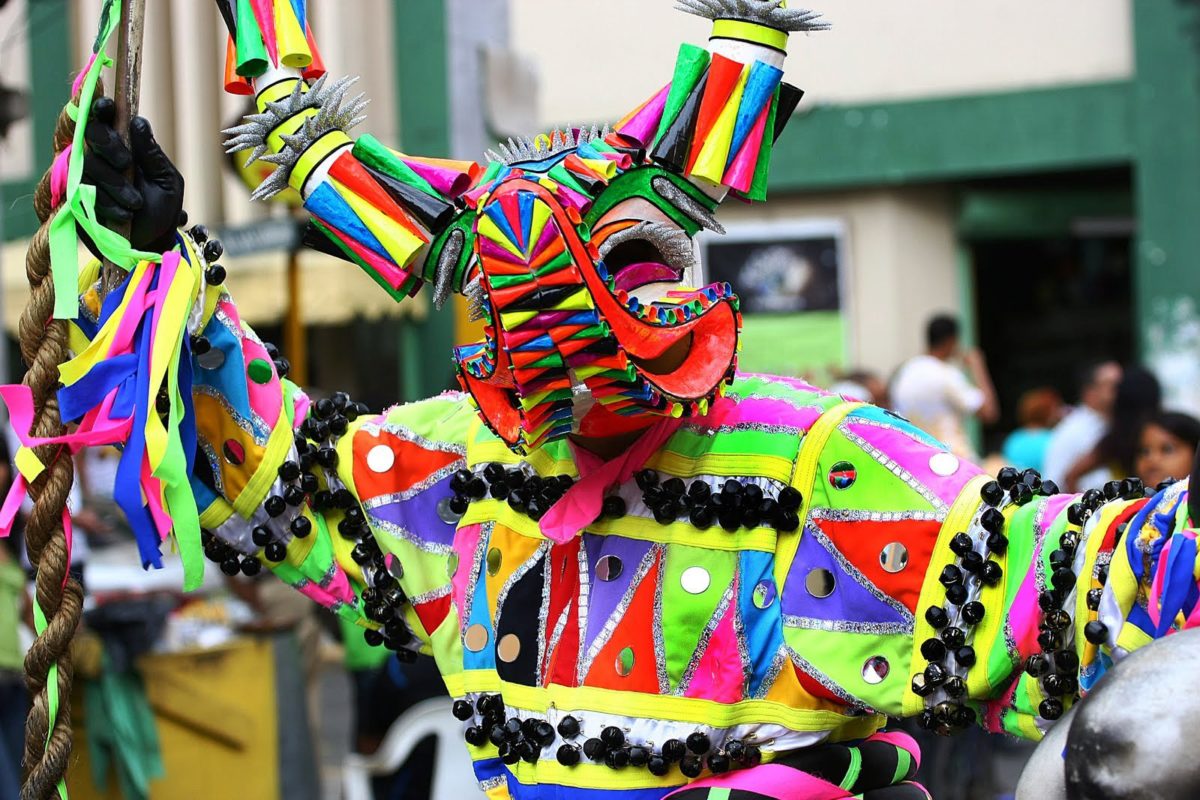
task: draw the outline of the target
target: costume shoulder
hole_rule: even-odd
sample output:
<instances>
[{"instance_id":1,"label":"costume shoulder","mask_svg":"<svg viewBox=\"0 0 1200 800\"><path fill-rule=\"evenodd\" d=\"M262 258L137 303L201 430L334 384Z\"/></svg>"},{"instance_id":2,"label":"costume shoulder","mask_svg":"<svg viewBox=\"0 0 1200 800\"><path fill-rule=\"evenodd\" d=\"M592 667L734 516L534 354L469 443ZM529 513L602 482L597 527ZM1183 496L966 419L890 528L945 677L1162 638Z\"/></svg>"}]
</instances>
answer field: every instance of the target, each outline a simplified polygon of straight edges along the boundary
<instances>
[{"instance_id":1,"label":"costume shoulder","mask_svg":"<svg viewBox=\"0 0 1200 800\"><path fill-rule=\"evenodd\" d=\"M380 415L365 419L354 433L352 449L352 475L348 476L359 499L370 508L372 501L387 495L412 495L437 483L462 465L468 437L479 421L464 393L448 392L433 398L392 407Z\"/></svg>"}]
</instances>

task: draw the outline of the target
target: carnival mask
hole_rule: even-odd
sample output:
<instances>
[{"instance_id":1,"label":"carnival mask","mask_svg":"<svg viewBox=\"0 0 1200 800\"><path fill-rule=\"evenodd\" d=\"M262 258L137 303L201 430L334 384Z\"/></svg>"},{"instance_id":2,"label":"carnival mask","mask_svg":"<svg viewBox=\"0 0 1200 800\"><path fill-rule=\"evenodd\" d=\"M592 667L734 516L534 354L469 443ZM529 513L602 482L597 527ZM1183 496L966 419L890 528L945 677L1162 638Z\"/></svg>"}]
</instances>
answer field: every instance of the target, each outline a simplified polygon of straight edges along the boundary
<instances>
[{"instance_id":1,"label":"carnival mask","mask_svg":"<svg viewBox=\"0 0 1200 800\"><path fill-rule=\"evenodd\" d=\"M281 83L258 94L260 112L234 131L230 145L282 151L267 158L283 166L257 192L264 197L288 184L303 192L315 224L337 248L326 248L359 264L399 300L431 281L439 308L453 290L465 294L485 324L484 340L454 350L459 379L491 429L515 450L526 452L571 434L602 435L644 428L653 418L703 415L734 374L740 321L737 299L727 283L696 288L701 272L694 237L703 228L722 232L712 213L730 192L746 200L764 200L772 146L801 97L799 91L781 81L787 31L818 27L808 12L790 12L778 3L689 0L687 10L715 19L710 49L683 45L671 81L611 129L572 129L508 143L489 153L487 165L414 157L391 151L368 135L351 144L344 132L359 118L359 100L343 101L349 82Z\"/></svg>"}]
</instances>

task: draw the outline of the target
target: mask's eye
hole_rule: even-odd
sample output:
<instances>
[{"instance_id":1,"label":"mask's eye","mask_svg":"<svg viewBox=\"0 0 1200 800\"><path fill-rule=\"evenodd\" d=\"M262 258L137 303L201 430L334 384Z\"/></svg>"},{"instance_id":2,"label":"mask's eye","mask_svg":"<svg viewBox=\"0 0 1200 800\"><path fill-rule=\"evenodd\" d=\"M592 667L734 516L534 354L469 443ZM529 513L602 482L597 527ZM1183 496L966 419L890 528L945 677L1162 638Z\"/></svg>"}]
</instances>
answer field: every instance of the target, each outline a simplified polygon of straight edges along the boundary
<instances>
[{"instance_id":1,"label":"mask's eye","mask_svg":"<svg viewBox=\"0 0 1200 800\"><path fill-rule=\"evenodd\" d=\"M614 289L637 295L637 290L656 284L678 284L697 264L691 238L681 229L667 222L642 221L611 234L598 246L601 258L614 283Z\"/></svg>"}]
</instances>

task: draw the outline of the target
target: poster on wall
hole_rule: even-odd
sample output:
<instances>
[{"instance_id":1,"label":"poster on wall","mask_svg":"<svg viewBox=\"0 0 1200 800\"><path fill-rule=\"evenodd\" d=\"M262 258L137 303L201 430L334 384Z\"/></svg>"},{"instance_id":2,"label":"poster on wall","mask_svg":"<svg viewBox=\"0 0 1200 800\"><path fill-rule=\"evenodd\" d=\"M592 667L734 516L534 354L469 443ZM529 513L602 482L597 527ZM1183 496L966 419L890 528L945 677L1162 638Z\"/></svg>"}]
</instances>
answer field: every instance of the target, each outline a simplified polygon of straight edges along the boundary
<instances>
[{"instance_id":1,"label":"poster on wall","mask_svg":"<svg viewBox=\"0 0 1200 800\"><path fill-rule=\"evenodd\" d=\"M845 309L847 297L843 223L814 220L730 227L726 236L705 236L702 240L707 280L729 282L740 297L744 324L738 370L825 379L845 366L847 351Z\"/></svg>"}]
</instances>

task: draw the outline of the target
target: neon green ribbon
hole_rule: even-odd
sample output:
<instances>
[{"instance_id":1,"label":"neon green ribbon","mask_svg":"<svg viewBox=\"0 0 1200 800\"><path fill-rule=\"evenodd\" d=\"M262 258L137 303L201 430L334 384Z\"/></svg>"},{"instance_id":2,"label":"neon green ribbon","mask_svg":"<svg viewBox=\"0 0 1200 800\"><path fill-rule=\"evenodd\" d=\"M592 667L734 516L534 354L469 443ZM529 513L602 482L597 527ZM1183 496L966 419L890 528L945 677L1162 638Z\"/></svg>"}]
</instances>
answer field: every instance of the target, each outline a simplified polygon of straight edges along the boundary
<instances>
[{"instance_id":1,"label":"neon green ribbon","mask_svg":"<svg viewBox=\"0 0 1200 800\"><path fill-rule=\"evenodd\" d=\"M68 115L76 122L68 165L68 175L65 199L53 218L49 232L51 260L51 276L55 290L54 319L75 319L78 314L77 278L78 274L78 244L77 225L83 228L104 258L128 272L141 260L160 261L162 255L135 250L126 238L106 228L95 216L96 187L81 183L85 148L85 131L101 70L113 64L106 48L121 16L121 0L106 0L100 19L100 27L93 48L94 55L82 83L78 105L71 103L67 106Z\"/></svg>"}]
</instances>

